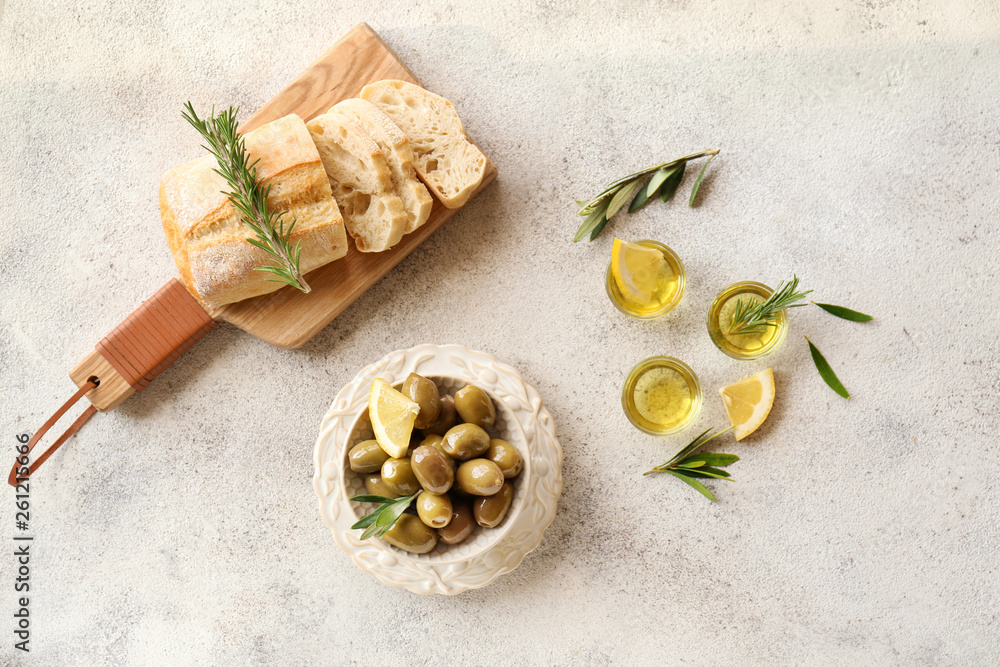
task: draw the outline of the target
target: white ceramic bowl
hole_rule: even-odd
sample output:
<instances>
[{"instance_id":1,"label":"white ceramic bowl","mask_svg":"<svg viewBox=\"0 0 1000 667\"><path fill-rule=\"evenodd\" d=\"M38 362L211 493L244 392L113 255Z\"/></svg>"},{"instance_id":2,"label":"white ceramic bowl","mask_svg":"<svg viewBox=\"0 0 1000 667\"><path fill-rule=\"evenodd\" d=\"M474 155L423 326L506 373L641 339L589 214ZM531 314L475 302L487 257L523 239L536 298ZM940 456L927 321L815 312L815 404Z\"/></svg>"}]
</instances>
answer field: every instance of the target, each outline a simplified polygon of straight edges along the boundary
<instances>
[{"instance_id":1,"label":"white ceramic bowl","mask_svg":"<svg viewBox=\"0 0 1000 667\"><path fill-rule=\"evenodd\" d=\"M336 544L349 554L357 566L376 575L382 582L418 593L454 594L486 585L517 566L528 552L535 548L554 517L557 500L561 492L561 452L552 419L535 390L525 384L519 373L487 354L456 345L423 345L393 352L360 372L341 390L323 420L316 447L314 485L323 519L331 527ZM497 422L491 435L508 440L521 452L526 467L514 481L514 497L508 515L498 527L490 529L477 527L472 537L458 545L440 545L429 554L409 554L378 539L359 540L361 531L349 527L372 509L373 505L350 502L350 497L364 492L362 475L352 472L347 465L347 453L354 444L373 437L367 409L368 394L372 379L381 378L398 387L412 371L436 381L441 391L452 394L466 384L475 384L491 395L497 407Z\"/></svg>"}]
</instances>

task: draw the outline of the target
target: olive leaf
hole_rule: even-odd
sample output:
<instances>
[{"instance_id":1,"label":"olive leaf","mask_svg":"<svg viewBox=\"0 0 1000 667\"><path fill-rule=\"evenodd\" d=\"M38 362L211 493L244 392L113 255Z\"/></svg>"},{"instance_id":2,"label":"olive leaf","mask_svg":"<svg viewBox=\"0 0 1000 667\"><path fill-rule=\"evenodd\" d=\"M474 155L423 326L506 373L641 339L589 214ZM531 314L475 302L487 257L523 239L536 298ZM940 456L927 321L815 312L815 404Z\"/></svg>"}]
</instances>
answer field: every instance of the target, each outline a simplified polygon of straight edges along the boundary
<instances>
[{"instance_id":1,"label":"olive leaf","mask_svg":"<svg viewBox=\"0 0 1000 667\"><path fill-rule=\"evenodd\" d=\"M632 213L639 209L647 203L650 197L647 193L647 187L639 188L638 192L635 196L629 206L627 212Z\"/></svg>"},{"instance_id":2,"label":"olive leaf","mask_svg":"<svg viewBox=\"0 0 1000 667\"><path fill-rule=\"evenodd\" d=\"M608 207L606 217L609 219L615 215L622 207L631 195L631 194L638 184L638 180L621 187L614 195Z\"/></svg>"},{"instance_id":3,"label":"olive leaf","mask_svg":"<svg viewBox=\"0 0 1000 667\"><path fill-rule=\"evenodd\" d=\"M812 302L815 305L833 315L846 320L858 322L865 322L874 319L872 316L840 306L822 303Z\"/></svg>"},{"instance_id":4,"label":"olive leaf","mask_svg":"<svg viewBox=\"0 0 1000 667\"><path fill-rule=\"evenodd\" d=\"M374 536L379 537L392 527L419 494L418 492L410 496L394 499L377 495L359 495L351 497L350 501L375 503L379 505L375 510L352 525L351 529L365 529L360 538L364 540Z\"/></svg>"},{"instance_id":5,"label":"olive leaf","mask_svg":"<svg viewBox=\"0 0 1000 667\"><path fill-rule=\"evenodd\" d=\"M661 186L670 176L676 169L676 167L672 168L663 168L654 173L649 182L647 183L646 190L647 197L652 197L658 190Z\"/></svg>"},{"instance_id":6,"label":"olive leaf","mask_svg":"<svg viewBox=\"0 0 1000 667\"><path fill-rule=\"evenodd\" d=\"M704 452L698 455L698 458L705 461L707 465L714 466L726 466L740 459L736 455L721 453L708 453Z\"/></svg>"},{"instance_id":7,"label":"olive leaf","mask_svg":"<svg viewBox=\"0 0 1000 667\"><path fill-rule=\"evenodd\" d=\"M837 376L823 355L809 339L805 336L815 365L819 373L824 380L834 391L845 399L849 399L850 395Z\"/></svg>"},{"instance_id":8,"label":"olive leaf","mask_svg":"<svg viewBox=\"0 0 1000 667\"><path fill-rule=\"evenodd\" d=\"M603 229L607 224L609 220L607 216L603 216L591 233L589 240L593 241L596 237Z\"/></svg>"},{"instance_id":9,"label":"olive leaf","mask_svg":"<svg viewBox=\"0 0 1000 667\"><path fill-rule=\"evenodd\" d=\"M611 218L621 210L628 199L645 178L650 178L649 182L641 188L632 200L628 208L629 213L636 211L659 191L661 200L665 202L672 198L682 178L685 166L688 161L709 156L709 163L719 152L718 148L702 151L644 169L616 180L609 185L597 196L586 202L577 199L578 215L587 217L574 235L573 242L578 242L589 235L590 240L594 240ZM692 203L705 171L704 166L690 198Z\"/></svg>"},{"instance_id":10,"label":"olive leaf","mask_svg":"<svg viewBox=\"0 0 1000 667\"><path fill-rule=\"evenodd\" d=\"M672 199L676 192L683 178L685 171L686 163L681 163L664 182L661 187L659 195L661 202L665 203Z\"/></svg>"},{"instance_id":11,"label":"olive leaf","mask_svg":"<svg viewBox=\"0 0 1000 667\"><path fill-rule=\"evenodd\" d=\"M688 469L684 469L684 473L697 477L726 479L731 478L731 475L725 471L710 467L705 466L690 470Z\"/></svg>"},{"instance_id":12,"label":"olive leaf","mask_svg":"<svg viewBox=\"0 0 1000 667\"><path fill-rule=\"evenodd\" d=\"M574 242L581 240L596 228L602 228L607 221L605 213L610 202L606 200L595 208L591 212L578 230L574 238Z\"/></svg>"},{"instance_id":13,"label":"olive leaf","mask_svg":"<svg viewBox=\"0 0 1000 667\"><path fill-rule=\"evenodd\" d=\"M672 190L667 198L663 199L661 193L661 200L665 202L671 197L679 184L680 178L674 178L675 174L683 174L685 162L673 167L665 167L655 172L645 187L641 188L632 201L627 212L631 213L637 210L647 203L649 199L655 198L660 193L670 184L672 183Z\"/></svg>"},{"instance_id":14,"label":"olive leaf","mask_svg":"<svg viewBox=\"0 0 1000 667\"><path fill-rule=\"evenodd\" d=\"M717 502L716 498L712 492L699 481L679 472L675 470L666 471L693 487L706 497L713 502Z\"/></svg>"},{"instance_id":15,"label":"olive leaf","mask_svg":"<svg viewBox=\"0 0 1000 667\"><path fill-rule=\"evenodd\" d=\"M694 488L711 500L717 502L714 495L699 479L720 479L732 481L731 474L719 468L727 466L739 460L738 456L732 454L716 453L695 453L713 439L735 428L730 428L708 436L713 428L705 430L668 461L642 474L647 475L660 472L666 472L680 479Z\"/></svg>"},{"instance_id":16,"label":"olive leaf","mask_svg":"<svg viewBox=\"0 0 1000 667\"><path fill-rule=\"evenodd\" d=\"M704 176L709 165L716 155L712 155L704 164L700 172L692 189L689 200L689 207L693 206L696 197Z\"/></svg>"}]
</instances>

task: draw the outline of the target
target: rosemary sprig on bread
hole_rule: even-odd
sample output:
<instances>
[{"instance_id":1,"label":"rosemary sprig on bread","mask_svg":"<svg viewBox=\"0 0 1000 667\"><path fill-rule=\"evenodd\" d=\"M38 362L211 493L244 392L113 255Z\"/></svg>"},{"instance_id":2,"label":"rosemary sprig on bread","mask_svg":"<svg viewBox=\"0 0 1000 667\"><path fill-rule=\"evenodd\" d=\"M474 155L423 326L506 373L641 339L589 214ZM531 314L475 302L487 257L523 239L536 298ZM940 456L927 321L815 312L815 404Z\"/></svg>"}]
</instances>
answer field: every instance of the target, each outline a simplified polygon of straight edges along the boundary
<instances>
[{"instance_id":1,"label":"rosemary sprig on bread","mask_svg":"<svg viewBox=\"0 0 1000 667\"><path fill-rule=\"evenodd\" d=\"M614 215L619 212L632 197L627 211L631 213L642 207L651 199L658 196L664 203L673 198L683 177L687 161L708 157L699 174L689 197L689 206L693 206L698 191L709 163L719 153L719 149L709 149L644 169L614 181L605 190L588 202L576 201L580 208L578 215L587 217L574 236L574 244L589 235L591 241L596 238Z\"/></svg>"},{"instance_id":2,"label":"rosemary sprig on bread","mask_svg":"<svg viewBox=\"0 0 1000 667\"><path fill-rule=\"evenodd\" d=\"M263 185L257 178L256 161L251 162L236 120L238 109L231 106L217 115L213 112L205 119L199 118L190 102L186 102L183 116L206 140L204 148L214 155L219 165L215 172L225 179L231 190L225 194L240 214L242 221L254 231L256 238L247 238L247 242L269 254L276 264L257 267L253 270L271 273L274 277L265 279L269 282L285 283L308 294L311 290L300 270L301 240L292 248L290 239L296 220L285 226L284 213L271 211L267 202L271 187Z\"/></svg>"}]
</instances>

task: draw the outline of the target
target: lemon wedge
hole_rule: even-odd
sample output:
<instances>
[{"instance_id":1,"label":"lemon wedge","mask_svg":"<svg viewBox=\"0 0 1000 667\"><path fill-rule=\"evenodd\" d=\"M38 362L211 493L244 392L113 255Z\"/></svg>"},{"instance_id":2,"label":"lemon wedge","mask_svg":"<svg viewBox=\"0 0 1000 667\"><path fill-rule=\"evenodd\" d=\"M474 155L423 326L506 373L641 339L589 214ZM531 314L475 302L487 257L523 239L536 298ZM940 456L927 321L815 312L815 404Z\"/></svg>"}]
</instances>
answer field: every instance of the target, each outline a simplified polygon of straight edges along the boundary
<instances>
[{"instance_id":1,"label":"lemon wedge","mask_svg":"<svg viewBox=\"0 0 1000 667\"><path fill-rule=\"evenodd\" d=\"M393 458L400 458L406 455L415 420L419 411L419 405L394 388L382 378L376 378L372 383L369 395L369 412L376 440L381 448Z\"/></svg>"},{"instance_id":2,"label":"lemon wedge","mask_svg":"<svg viewBox=\"0 0 1000 667\"><path fill-rule=\"evenodd\" d=\"M641 306L648 305L652 300L660 276L667 267L665 258L660 250L634 243L623 242L617 238L613 241L611 271L616 284L625 299Z\"/></svg>"},{"instance_id":3,"label":"lemon wedge","mask_svg":"<svg viewBox=\"0 0 1000 667\"><path fill-rule=\"evenodd\" d=\"M757 374L720 389L720 393L730 422L734 427L735 440L740 440L751 434L761 426L767 417L773 405L775 394L775 387L772 369L769 368Z\"/></svg>"}]
</instances>

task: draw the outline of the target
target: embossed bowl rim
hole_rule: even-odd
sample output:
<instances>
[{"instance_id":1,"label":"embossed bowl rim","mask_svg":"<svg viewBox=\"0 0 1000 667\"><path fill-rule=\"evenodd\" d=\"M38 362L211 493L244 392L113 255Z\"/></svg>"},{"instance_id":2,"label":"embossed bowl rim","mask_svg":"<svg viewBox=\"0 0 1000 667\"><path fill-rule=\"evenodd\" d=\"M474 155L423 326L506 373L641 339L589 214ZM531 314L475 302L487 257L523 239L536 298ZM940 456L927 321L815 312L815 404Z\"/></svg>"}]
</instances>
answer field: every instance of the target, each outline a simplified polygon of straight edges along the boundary
<instances>
[{"instance_id":1,"label":"embossed bowl rim","mask_svg":"<svg viewBox=\"0 0 1000 667\"><path fill-rule=\"evenodd\" d=\"M537 392L525 382L518 372L487 354L458 345L423 345L395 351L359 371L339 392L324 417L314 452L315 471L313 482L323 520L331 529L335 541L361 570L368 571L387 584L421 594L455 594L490 584L499 576L516 568L527 553L536 548L554 517L562 487L561 467L562 452L556 436L555 424ZM374 377L388 377L394 385L426 361L432 367L460 367L460 374L427 371L427 376L475 384L488 392L503 412L507 428L521 433L528 477L519 481L520 505L505 520L506 530L491 536L487 546L479 547L472 553L449 557L447 553L431 558L408 554L379 540L361 541L349 527L358 517L346 494L346 459L348 436L356 431L367 401L367 388Z\"/></svg>"}]
</instances>

